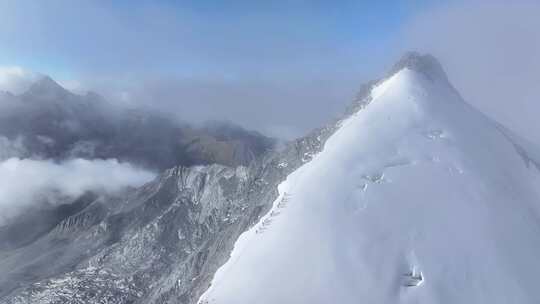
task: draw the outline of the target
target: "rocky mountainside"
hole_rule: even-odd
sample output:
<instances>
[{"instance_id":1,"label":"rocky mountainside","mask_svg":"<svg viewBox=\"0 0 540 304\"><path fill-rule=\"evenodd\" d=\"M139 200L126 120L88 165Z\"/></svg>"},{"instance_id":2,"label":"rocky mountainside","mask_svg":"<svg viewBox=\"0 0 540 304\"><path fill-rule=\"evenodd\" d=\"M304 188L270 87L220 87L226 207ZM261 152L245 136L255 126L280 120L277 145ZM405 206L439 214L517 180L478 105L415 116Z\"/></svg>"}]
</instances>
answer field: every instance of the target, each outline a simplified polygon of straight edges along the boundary
<instances>
[{"instance_id":1,"label":"rocky mountainside","mask_svg":"<svg viewBox=\"0 0 540 304\"><path fill-rule=\"evenodd\" d=\"M138 189L130 189L114 196L89 193L72 203L66 203L54 208L25 213L0 230L0 273L0 303L193 303L208 286L214 273L227 259L236 238L266 212L277 194L276 185L295 169L307 162L320 150L325 139L332 131L336 124L331 124L307 136L265 153L268 143L266 138L259 150L246 149L249 158L242 156L237 163L247 163L250 158L249 165L229 166L221 164L185 166L181 165L168 169L153 181ZM207 162L211 160L205 155L219 155L227 160L227 141L249 146L238 135L246 132L231 125L217 122L209 124L197 131L212 135L198 136L192 144L194 158ZM201 154L201 150L208 151L208 141L216 150ZM259 135L251 134L259 141Z\"/></svg>"},{"instance_id":2,"label":"rocky mountainside","mask_svg":"<svg viewBox=\"0 0 540 304\"><path fill-rule=\"evenodd\" d=\"M82 209L58 223L50 230L31 242L0 251L0 269L5 275L0 278L0 303L193 303L207 287L217 267L225 262L236 238L266 212L277 195L276 185L290 172L310 159L320 148L327 129L321 129L311 136L288 144L285 149L273 153L247 167L241 166L234 168L216 164L207 166L177 167L167 170L154 181L121 197L100 197L85 205Z\"/></svg>"}]
</instances>

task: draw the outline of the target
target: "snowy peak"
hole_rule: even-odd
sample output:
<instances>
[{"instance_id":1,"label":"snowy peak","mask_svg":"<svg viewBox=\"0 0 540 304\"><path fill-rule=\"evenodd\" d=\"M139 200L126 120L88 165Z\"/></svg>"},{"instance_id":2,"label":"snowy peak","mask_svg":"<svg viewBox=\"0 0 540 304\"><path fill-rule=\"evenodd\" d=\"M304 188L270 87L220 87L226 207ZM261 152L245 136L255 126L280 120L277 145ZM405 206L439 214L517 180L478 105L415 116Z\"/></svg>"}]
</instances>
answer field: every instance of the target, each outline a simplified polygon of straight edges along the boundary
<instances>
[{"instance_id":1,"label":"snowy peak","mask_svg":"<svg viewBox=\"0 0 540 304\"><path fill-rule=\"evenodd\" d=\"M446 74L440 63L434 56L427 54L421 54L417 52L407 52L401 58L390 70L383 79L376 81L371 81L361 86L352 104L346 111L347 115L355 113L364 108L382 91L390 86L391 80L395 76L401 72L405 71L406 78L416 78L416 80L410 79L402 83L417 83L419 88L426 85L420 83L427 79L431 83L426 86L430 86L435 83L438 86L446 87L449 92L448 94L457 96L459 100L462 99L460 95L450 83Z\"/></svg>"},{"instance_id":2,"label":"snowy peak","mask_svg":"<svg viewBox=\"0 0 540 304\"><path fill-rule=\"evenodd\" d=\"M429 54L421 54L417 52L406 52L401 58L393 67L390 72L390 75L394 74L405 68L418 72L424 75L430 79L439 79L443 80L448 81L447 76L442 66L437 59L433 56Z\"/></svg>"},{"instance_id":3,"label":"snowy peak","mask_svg":"<svg viewBox=\"0 0 540 304\"><path fill-rule=\"evenodd\" d=\"M389 77L374 86L366 98L370 101L338 124L336 130L327 140L322 151L294 172L278 187L279 195L270 211L238 239L228 262L220 268L200 303L238 304L259 303L350 303L361 302L378 304L415 303L421 304L436 303L538 303L540 295L536 284L540 266L540 172L524 161L522 152L502 133L495 123L464 102L448 82L441 66L432 56L409 53L397 64Z\"/></svg>"}]
</instances>

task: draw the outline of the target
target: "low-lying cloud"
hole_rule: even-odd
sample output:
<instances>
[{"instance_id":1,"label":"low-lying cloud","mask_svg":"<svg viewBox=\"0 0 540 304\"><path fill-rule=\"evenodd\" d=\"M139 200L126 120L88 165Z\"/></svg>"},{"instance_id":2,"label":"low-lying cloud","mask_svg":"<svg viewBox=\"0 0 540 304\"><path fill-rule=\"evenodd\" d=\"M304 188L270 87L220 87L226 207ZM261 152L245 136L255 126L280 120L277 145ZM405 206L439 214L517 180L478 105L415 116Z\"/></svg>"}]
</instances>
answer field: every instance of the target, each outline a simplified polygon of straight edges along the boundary
<instances>
[{"instance_id":1,"label":"low-lying cloud","mask_svg":"<svg viewBox=\"0 0 540 304\"><path fill-rule=\"evenodd\" d=\"M19 94L27 90L29 86L37 80L40 76L40 74L27 70L21 67L15 66L0 66L0 91L6 91L10 92L14 94Z\"/></svg>"},{"instance_id":2,"label":"low-lying cloud","mask_svg":"<svg viewBox=\"0 0 540 304\"><path fill-rule=\"evenodd\" d=\"M65 202L57 199L64 198L74 199L88 191L93 191L103 193L114 193L127 187L137 187L154 178L154 173L138 168L128 163L121 163L114 159L98 160L75 159L58 162L47 160L22 159L17 158L10 158L0 162L0 225L7 220L19 214L30 207L42 208L44 203L52 205Z\"/></svg>"},{"instance_id":3,"label":"low-lying cloud","mask_svg":"<svg viewBox=\"0 0 540 304\"><path fill-rule=\"evenodd\" d=\"M162 78L144 83L125 91L129 97L124 101L141 107L146 106L169 113L174 113L177 119L191 123L198 123L210 120L222 120L231 121L248 129L259 131L266 135L282 139L292 139L304 135L312 129L323 125L333 118L342 114L356 92L356 81L346 80L339 78L332 80L299 80L293 83L286 81L276 81L267 79L237 80L213 79L215 80ZM110 96L110 100L119 100L113 96Z\"/></svg>"}]
</instances>

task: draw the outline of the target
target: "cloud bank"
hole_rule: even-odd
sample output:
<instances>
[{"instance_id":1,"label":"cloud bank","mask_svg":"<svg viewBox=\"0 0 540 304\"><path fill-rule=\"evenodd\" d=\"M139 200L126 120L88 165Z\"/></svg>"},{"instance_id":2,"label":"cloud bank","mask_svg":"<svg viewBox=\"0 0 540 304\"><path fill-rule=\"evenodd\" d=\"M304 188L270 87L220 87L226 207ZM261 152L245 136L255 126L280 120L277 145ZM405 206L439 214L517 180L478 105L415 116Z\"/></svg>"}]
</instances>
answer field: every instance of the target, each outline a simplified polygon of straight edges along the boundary
<instances>
[{"instance_id":1,"label":"cloud bank","mask_svg":"<svg viewBox=\"0 0 540 304\"><path fill-rule=\"evenodd\" d=\"M94 191L104 193L113 193L127 187L137 187L151 180L156 175L127 163L119 163L116 159L98 160L74 159L61 162L55 162L48 160L41 160L10 158L0 162L0 211L0 225L7 220L19 214L29 207L43 207L45 203L52 205L65 202L65 198L74 199L88 191Z\"/></svg>"},{"instance_id":2,"label":"cloud bank","mask_svg":"<svg viewBox=\"0 0 540 304\"><path fill-rule=\"evenodd\" d=\"M373 10L387 14L392 20L398 10L359 1L345 2L337 5L321 1L308 4L303 1L241 1L208 3L172 1L82 1L55 0L45 3L27 0L0 1L0 41L5 47L0 54L0 61L12 62L49 74L67 88L75 90L88 89L97 91L118 102L150 104L189 122L220 119L233 121L247 128L286 138L300 136L328 121L333 116L338 115L353 97L360 82L378 68L373 58L389 49L385 40L388 35L380 27L380 20L372 17Z\"/></svg>"}]
</instances>

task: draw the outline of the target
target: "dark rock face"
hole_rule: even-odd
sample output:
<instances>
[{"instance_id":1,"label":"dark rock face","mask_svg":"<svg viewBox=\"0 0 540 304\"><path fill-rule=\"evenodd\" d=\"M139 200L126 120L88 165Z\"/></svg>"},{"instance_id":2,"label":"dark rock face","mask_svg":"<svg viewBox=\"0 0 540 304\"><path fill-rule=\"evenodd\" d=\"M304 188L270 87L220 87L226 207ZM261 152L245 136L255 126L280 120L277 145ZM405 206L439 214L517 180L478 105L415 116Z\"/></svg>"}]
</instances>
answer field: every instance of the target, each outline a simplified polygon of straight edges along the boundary
<instances>
[{"instance_id":1,"label":"dark rock face","mask_svg":"<svg viewBox=\"0 0 540 304\"><path fill-rule=\"evenodd\" d=\"M25 213L15 219L11 220L12 224L0 227L0 251L13 250L30 244L50 231L64 219L73 215L84 209L88 205L98 197L93 193L86 193L72 202L67 202L56 207L44 208Z\"/></svg>"}]
</instances>

